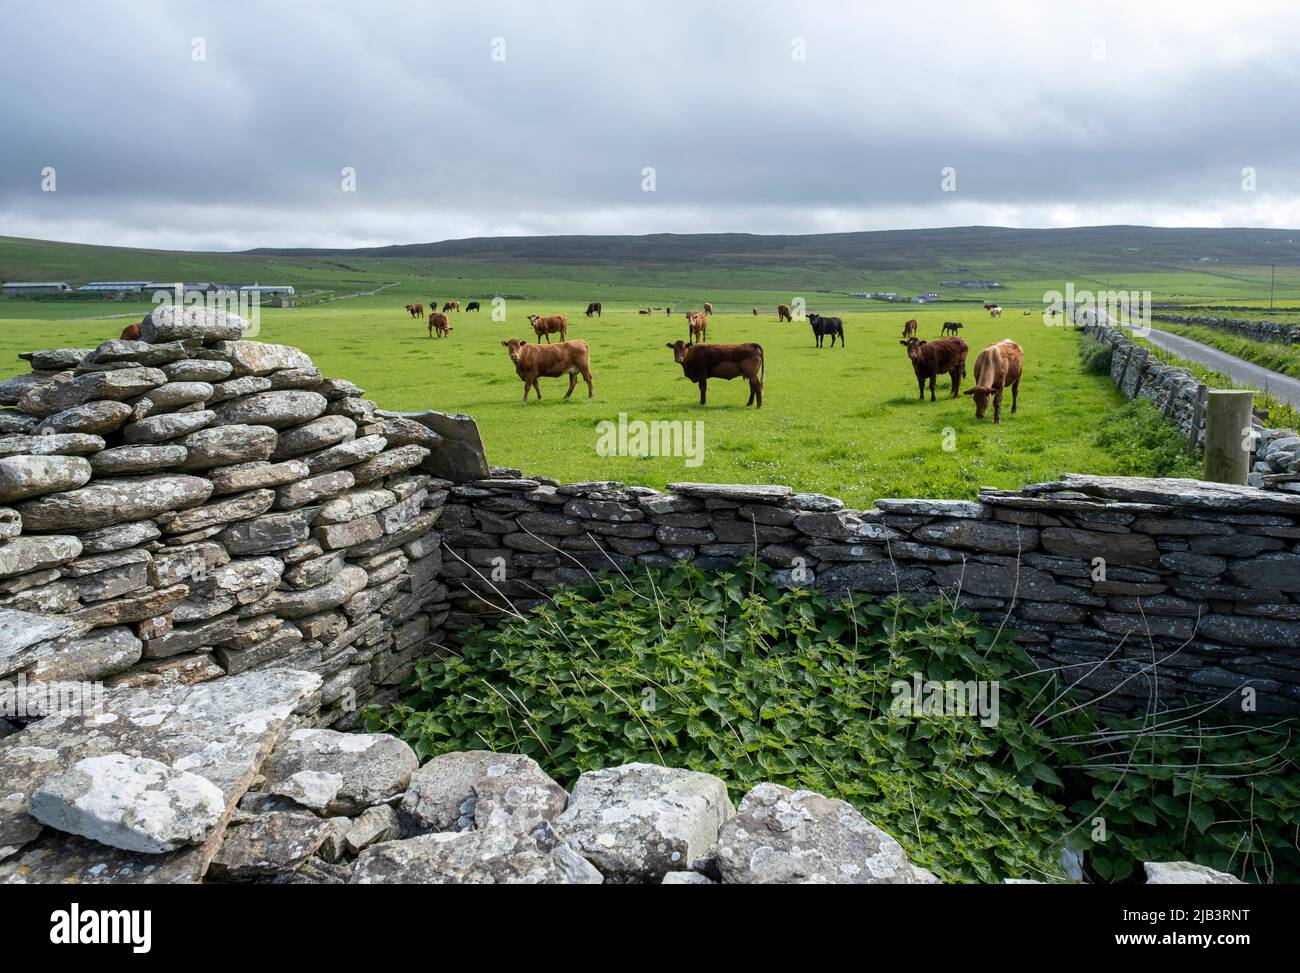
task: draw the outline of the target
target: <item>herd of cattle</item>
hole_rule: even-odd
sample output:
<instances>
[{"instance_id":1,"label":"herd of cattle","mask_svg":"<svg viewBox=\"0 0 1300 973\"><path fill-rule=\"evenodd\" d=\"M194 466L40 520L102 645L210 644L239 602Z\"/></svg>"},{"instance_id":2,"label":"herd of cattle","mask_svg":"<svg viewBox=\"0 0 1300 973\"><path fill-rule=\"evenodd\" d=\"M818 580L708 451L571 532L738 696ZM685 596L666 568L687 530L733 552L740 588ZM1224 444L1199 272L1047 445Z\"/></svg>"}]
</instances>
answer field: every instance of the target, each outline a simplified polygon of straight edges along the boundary
<instances>
[{"instance_id":1,"label":"herd of cattle","mask_svg":"<svg viewBox=\"0 0 1300 973\"><path fill-rule=\"evenodd\" d=\"M709 343L706 336L713 306L706 302L701 311L686 311L687 339L666 343L686 378L700 388L700 405L706 404L708 379L746 378L751 392L746 404L761 408L765 369L763 346L756 343L729 344ZM589 398L594 397L589 348L583 339L568 340L568 316L529 314L528 319L536 337L533 343L515 337L502 342L524 387L523 402L528 400L530 389L541 400L539 378L570 378L565 398L571 397L580 376L587 385ZM927 381L932 402L936 401L936 380L944 374L951 378L951 398L958 397L965 374L969 346L958 334L964 324L944 321L939 339L927 341L917 337L918 322L913 318L904 324L901 341L917 377L920 400L924 401ZM983 419L992 402L994 423L1000 423L1004 390L1011 389L1011 414L1017 411L1019 386L1023 370L1023 349L1009 337L984 348L975 360L975 385L963 393L973 397L976 418ZM812 329L816 347L821 348L826 337L843 348L846 343L842 318L810 313L806 317ZM447 314L461 310L459 301L447 301L438 312L436 301L429 304L428 321L429 337L450 337L452 330ZM777 308L778 322L794 322L790 306L782 303ZM424 318L423 304L407 304L405 310L414 318ZM585 317L602 317L601 302L589 303ZM1001 316L1002 307L988 303L985 308L992 318ZM478 301L470 301L465 308L467 312L481 309ZM650 314L652 309L644 308L637 313Z\"/></svg>"}]
</instances>

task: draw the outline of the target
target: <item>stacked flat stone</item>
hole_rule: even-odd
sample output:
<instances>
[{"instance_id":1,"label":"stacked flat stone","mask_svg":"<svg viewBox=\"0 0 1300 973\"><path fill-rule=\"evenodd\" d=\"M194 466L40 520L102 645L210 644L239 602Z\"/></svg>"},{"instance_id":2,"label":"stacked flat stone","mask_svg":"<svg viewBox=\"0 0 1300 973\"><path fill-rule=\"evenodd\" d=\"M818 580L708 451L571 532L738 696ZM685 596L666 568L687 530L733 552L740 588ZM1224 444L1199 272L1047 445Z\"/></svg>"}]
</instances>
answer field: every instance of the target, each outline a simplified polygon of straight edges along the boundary
<instances>
[{"instance_id":1,"label":"stacked flat stone","mask_svg":"<svg viewBox=\"0 0 1300 973\"><path fill-rule=\"evenodd\" d=\"M496 476L451 487L440 523L447 552L440 575L452 591L447 629L456 632L505 612L533 607L558 585L585 582L596 572L627 573L689 561L706 570L727 569L753 556L772 566L778 584L816 586L831 593L911 594L927 600L943 593L979 613L990 627L1012 629L1038 665L1058 669L1066 683L1118 710L1145 711L1153 694L1169 706L1186 696L1240 707L1242 690L1252 690L1259 712L1300 713L1300 496L1186 480L1066 476L1060 481L1009 491L985 489L976 501L906 499L878 500L873 510L850 510L835 498L768 485L671 484L668 492L604 481L563 485L538 477Z\"/></svg>"},{"instance_id":2,"label":"stacked flat stone","mask_svg":"<svg viewBox=\"0 0 1300 973\"><path fill-rule=\"evenodd\" d=\"M324 678L322 721L340 726L357 722L356 708L371 698L389 698L419 657L439 644L447 610L437 523L451 481L442 475L468 463L475 476L488 472L471 420L437 413L398 414L382 411L350 382L323 377L306 353L292 347L245 340L246 321L219 309L162 306L145 318L140 341L108 340L93 349L53 349L24 354L33 371L0 383L0 609L21 630L30 614L59 619L67 627L39 643L26 639L0 644L0 679L105 681L112 688L186 684L270 666L295 666Z\"/></svg>"}]
</instances>

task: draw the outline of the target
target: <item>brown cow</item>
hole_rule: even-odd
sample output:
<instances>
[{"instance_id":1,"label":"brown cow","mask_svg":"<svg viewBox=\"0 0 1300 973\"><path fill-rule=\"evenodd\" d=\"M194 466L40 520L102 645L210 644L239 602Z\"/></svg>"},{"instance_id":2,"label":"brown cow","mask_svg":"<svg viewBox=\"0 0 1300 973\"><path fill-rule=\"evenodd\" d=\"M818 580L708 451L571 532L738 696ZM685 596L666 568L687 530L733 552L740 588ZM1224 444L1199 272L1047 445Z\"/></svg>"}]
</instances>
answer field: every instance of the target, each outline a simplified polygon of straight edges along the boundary
<instances>
[{"instance_id":1,"label":"brown cow","mask_svg":"<svg viewBox=\"0 0 1300 973\"><path fill-rule=\"evenodd\" d=\"M713 315L713 308L711 303L705 302L703 305L703 310L706 315Z\"/></svg>"},{"instance_id":2,"label":"brown cow","mask_svg":"<svg viewBox=\"0 0 1300 973\"><path fill-rule=\"evenodd\" d=\"M141 340L141 327L143 322L132 324L123 329L120 336L120 340L126 340L137 341Z\"/></svg>"},{"instance_id":3,"label":"brown cow","mask_svg":"<svg viewBox=\"0 0 1300 973\"><path fill-rule=\"evenodd\" d=\"M442 312L446 312L452 310L459 312L461 309L460 301L456 300L445 302L442 308Z\"/></svg>"},{"instance_id":4,"label":"brown cow","mask_svg":"<svg viewBox=\"0 0 1300 973\"><path fill-rule=\"evenodd\" d=\"M759 312L757 308L755 306L753 309L752 307L752 312L753 316L758 316Z\"/></svg>"},{"instance_id":5,"label":"brown cow","mask_svg":"<svg viewBox=\"0 0 1300 973\"><path fill-rule=\"evenodd\" d=\"M405 308L412 318L422 318L424 315L424 308L422 304L416 303L405 305Z\"/></svg>"},{"instance_id":6,"label":"brown cow","mask_svg":"<svg viewBox=\"0 0 1300 973\"><path fill-rule=\"evenodd\" d=\"M679 364L688 380L700 386L700 406L706 405L707 382L709 378L729 380L742 375L749 381L750 395L746 405L756 404L761 409L765 370L763 350L759 344L692 344L679 341L666 344L673 351L675 362Z\"/></svg>"},{"instance_id":7,"label":"brown cow","mask_svg":"<svg viewBox=\"0 0 1300 973\"><path fill-rule=\"evenodd\" d=\"M594 397L594 388L589 359L589 350L585 341L579 340L558 342L545 348L512 337L501 344L508 349L511 360L515 364L517 375L524 381L524 394L523 401L527 401L530 387L535 390L539 401L541 397L538 377L561 377L567 374L570 382L565 398L571 397L580 374L589 388L589 398Z\"/></svg>"},{"instance_id":8,"label":"brown cow","mask_svg":"<svg viewBox=\"0 0 1300 973\"><path fill-rule=\"evenodd\" d=\"M984 417L991 396L994 408L994 424L1000 423L1001 406L1004 389L1010 387L1012 395L1011 413L1015 414L1017 410L1018 388L1023 369L1023 349L1009 338L988 346L979 353L974 366L976 386L963 393L974 397L977 420Z\"/></svg>"},{"instance_id":9,"label":"brown cow","mask_svg":"<svg viewBox=\"0 0 1300 973\"><path fill-rule=\"evenodd\" d=\"M446 314L434 311L430 311L428 318L428 328L430 338L433 338L436 331L437 337L449 337L452 330L448 318Z\"/></svg>"},{"instance_id":10,"label":"brown cow","mask_svg":"<svg viewBox=\"0 0 1300 973\"><path fill-rule=\"evenodd\" d=\"M947 373L951 377L952 385L951 397L956 398L959 393L960 379L966 374L965 362L968 351L967 343L959 337L943 338L929 342L912 337L899 342L907 348L907 354L913 365L920 392L920 399L924 402L925 384L929 380L931 401L935 401L935 385L937 375Z\"/></svg>"},{"instance_id":11,"label":"brown cow","mask_svg":"<svg viewBox=\"0 0 1300 973\"><path fill-rule=\"evenodd\" d=\"M779 304L777 309L778 311L778 321L787 321L792 323L791 308L786 304Z\"/></svg>"},{"instance_id":12,"label":"brown cow","mask_svg":"<svg viewBox=\"0 0 1300 973\"><path fill-rule=\"evenodd\" d=\"M550 343L549 334L558 333L561 341L567 341L567 317L561 314L543 317L536 315L529 315L528 318L536 334L536 340L540 343L543 337Z\"/></svg>"},{"instance_id":13,"label":"brown cow","mask_svg":"<svg viewBox=\"0 0 1300 973\"><path fill-rule=\"evenodd\" d=\"M703 312L687 312L686 317L688 321L688 341L702 343L706 341L707 325L707 318Z\"/></svg>"},{"instance_id":14,"label":"brown cow","mask_svg":"<svg viewBox=\"0 0 1300 973\"><path fill-rule=\"evenodd\" d=\"M918 323L916 319L906 321L903 327L902 338L904 339L913 336L917 333Z\"/></svg>"}]
</instances>

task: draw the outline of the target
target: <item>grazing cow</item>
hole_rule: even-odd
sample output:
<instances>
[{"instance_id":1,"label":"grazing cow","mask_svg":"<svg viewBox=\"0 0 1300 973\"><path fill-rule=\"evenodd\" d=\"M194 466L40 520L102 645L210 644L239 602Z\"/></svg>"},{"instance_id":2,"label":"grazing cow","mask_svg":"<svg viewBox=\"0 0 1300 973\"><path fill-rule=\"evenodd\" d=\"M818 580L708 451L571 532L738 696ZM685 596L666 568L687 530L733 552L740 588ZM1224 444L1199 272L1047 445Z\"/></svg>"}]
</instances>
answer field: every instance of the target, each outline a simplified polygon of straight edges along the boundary
<instances>
[{"instance_id":1,"label":"grazing cow","mask_svg":"<svg viewBox=\"0 0 1300 973\"><path fill-rule=\"evenodd\" d=\"M752 311L753 316L758 316L759 312L757 308L753 306Z\"/></svg>"},{"instance_id":2,"label":"grazing cow","mask_svg":"<svg viewBox=\"0 0 1300 973\"><path fill-rule=\"evenodd\" d=\"M536 339L539 344L544 335L548 344L550 343L550 334L559 333L561 343L567 340L567 317L563 315L553 315L542 317L534 314L527 316L536 334Z\"/></svg>"},{"instance_id":3,"label":"grazing cow","mask_svg":"<svg viewBox=\"0 0 1300 973\"><path fill-rule=\"evenodd\" d=\"M953 322L944 322L941 331L941 336L950 334L956 336L963 327L963 323Z\"/></svg>"},{"instance_id":4,"label":"grazing cow","mask_svg":"<svg viewBox=\"0 0 1300 973\"><path fill-rule=\"evenodd\" d=\"M815 336L817 348L823 347L823 338L828 335L832 338L832 349L835 345L837 335L842 348L845 343L842 319L838 317L825 317L818 314L809 314L808 318Z\"/></svg>"},{"instance_id":5,"label":"grazing cow","mask_svg":"<svg viewBox=\"0 0 1300 973\"><path fill-rule=\"evenodd\" d=\"M452 330L448 318L446 314L434 311L430 311L428 318L428 328L430 338L433 338L436 331L437 337L449 337Z\"/></svg>"},{"instance_id":6,"label":"grazing cow","mask_svg":"<svg viewBox=\"0 0 1300 973\"><path fill-rule=\"evenodd\" d=\"M688 341L702 343L706 341L707 325L707 316L701 312L687 312L686 317L688 321Z\"/></svg>"},{"instance_id":7,"label":"grazing cow","mask_svg":"<svg viewBox=\"0 0 1300 973\"><path fill-rule=\"evenodd\" d=\"M918 381L920 401L924 401L925 387L927 379L930 387L931 402L935 401L935 386L937 376L945 373L950 376L952 384L951 397L956 398L959 393L960 380L965 374L965 362L969 346L959 337L938 339L930 342L912 337L899 342L906 347Z\"/></svg>"},{"instance_id":8,"label":"grazing cow","mask_svg":"<svg viewBox=\"0 0 1300 973\"><path fill-rule=\"evenodd\" d=\"M713 315L713 309L711 303L707 302L703 304L703 310L706 315Z\"/></svg>"},{"instance_id":9,"label":"grazing cow","mask_svg":"<svg viewBox=\"0 0 1300 973\"><path fill-rule=\"evenodd\" d=\"M424 305L417 303L405 305L405 308L412 318L424 318Z\"/></svg>"},{"instance_id":10,"label":"grazing cow","mask_svg":"<svg viewBox=\"0 0 1300 973\"><path fill-rule=\"evenodd\" d=\"M778 322L783 321L792 322L793 321L790 307L786 304L779 304L777 309L778 313Z\"/></svg>"},{"instance_id":11,"label":"grazing cow","mask_svg":"<svg viewBox=\"0 0 1300 973\"><path fill-rule=\"evenodd\" d=\"M472 301L467 304L465 308L465 312L476 311L481 310L481 306L480 302L476 301Z\"/></svg>"},{"instance_id":12,"label":"grazing cow","mask_svg":"<svg viewBox=\"0 0 1300 973\"><path fill-rule=\"evenodd\" d=\"M750 394L746 405L756 404L761 409L765 368L763 350L759 344L692 344L679 341L666 344L673 352L675 362L680 365L686 378L700 387L700 406L706 405L707 381L711 378L729 380L743 375L750 384Z\"/></svg>"},{"instance_id":13,"label":"grazing cow","mask_svg":"<svg viewBox=\"0 0 1300 973\"><path fill-rule=\"evenodd\" d=\"M588 304L584 315L589 318L593 316L593 314L598 317L602 316L602 306L600 302L592 302Z\"/></svg>"},{"instance_id":14,"label":"grazing cow","mask_svg":"<svg viewBox=\"0 0 1300 973\"><path fill-rule=\"evenodd\" d=\"M583 340L563 341L543 348L535 344L531 345L519 339L511 338L501 344L508 349L511 360L515 365L517 375L524 383L524 394L523 401L527 401L530 388L536 391L539 402L541 398L538 378L569 376L569 387L564 397L571 397L580 374L589 388L589 398L594 397L594 388L589 359L589 348Z\"/></svg>"},{"instance_id":15,"label":"grazing cow","mask_svg":"<svg viewBox=\"0 0 1300 973\"><path fill-rule=\"evenodd\" d=\"M916 334L918 325L917 320L913 319L905 322L903 328L902 337L904 340Z\"/></svg>"},{"instance_id":16,"label":"grazing cow","mask_svg":"<svg viewBox=\"0 0 1300 973\"><path fill-rule=\"evenodd\" d=\"M671 307L667 307L666 306L665 311L666 316L671 316L672 311Z\"/></svg>"},{"instance_id":17,"label":"grazing cow","mask_svg":"<svg viewBox=\"0 0 1300 973\"><path fill-rule=\"evenodd\" d=\"M137 341L141 340L141 328L143 321L126 326L121 333L120 340L126 340Z\"/></svg>"},{"instance_id":18,"label":"grazing cow","mask_svg":"<svg viewBox=\"0 0 1300 973\"><path fill-rule=\"evenodd\" d=\"M1000 306L995 305L989 308L989 312L990 316L995 318L1001 316L1002 310Z\"/></svg>"},{"instance_id":19,"label":"grazing cow","mask_svg":"<svg viewBox=\"0 0 1300 973\"><path fill-rule=\"evenodd\" d=\"M991 310L999 305L992 303L987 303L983 306L985 310Z\"/></svg>"},{"instance_id":20,"label":"grazing cow","mask_svg":"<svg viewBox=\"0 0 1300 973\"><path fill-rule=\"evenodd\" d=\"M462 309L459 301L449 301L443 304L442 310L444 313L450 310L454 310L458 312Z\"/></svg>"},{"instance_id":21,"label":"grazing cow","mask_svg":"<svg viewBox=\"0 0 1300 973\"><path fill-rule=\"evenodd\" d=\"M1027 309L1025 311L1024 309L1022 316L1029 316L1032 314L1032 310Z\"/></svg>"},{"instance_id":22,"label":"grazing cow","mask_svg":"<svg viewBox=\"0 0 1300 973\"><path fill-rule=\"evenodd\" d=\"M1023 349L1009 338L984 348L977 357L974 368L975 386L963 393L974 397L976 419L984 418L990 396L993 402L994 424L1000 423L1001 407L1004 389L1010 387L1012 396L1011 414L1015 414L1017 410L1018 389L1023 369Z\"/></svg>"},{"instance_id":23,"label":"grazing cow","mask_svg":"<svg viewBox=\"0 0 1300 973\"><path fill-rule=\"evenodd\" d=\"M651 314L650 310L646 308L638 309L638 314L647 315Z\"/></svg>"}]
</instances>

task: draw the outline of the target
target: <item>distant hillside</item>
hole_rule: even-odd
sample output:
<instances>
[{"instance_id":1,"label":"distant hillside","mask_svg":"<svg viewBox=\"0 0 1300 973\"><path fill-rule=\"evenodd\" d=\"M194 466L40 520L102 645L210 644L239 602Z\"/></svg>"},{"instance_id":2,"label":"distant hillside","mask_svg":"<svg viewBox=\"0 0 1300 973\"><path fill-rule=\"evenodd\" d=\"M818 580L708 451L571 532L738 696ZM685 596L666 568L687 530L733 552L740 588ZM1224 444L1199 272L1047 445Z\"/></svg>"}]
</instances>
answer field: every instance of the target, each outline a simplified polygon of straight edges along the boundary
<instances>
[{"instance_id":1,"label":"distant hillside","mask_svg":"<svg viewBox=\"0 0 1300 973\"><path fill-rule=\"evenodd\" d=\"M476 238L348 250L259 248L246 253L263 256L435 259L452 258L490 262L588 266L608 263L658 265L709 263L721 267L790 266L804 261L835 262L856 270L915 270L968 261L981 265L1000 260L1081 261L1101 270L1110 261L1118 271L1139 263L1159 263L1183 267L1211 262L1229 265L1300 264L1300 230L1184 228L1116 226L1051 229L970 227L802 235L706 234L655 234L639 236L552 236Z\"/></svg>"}]
</instances>

